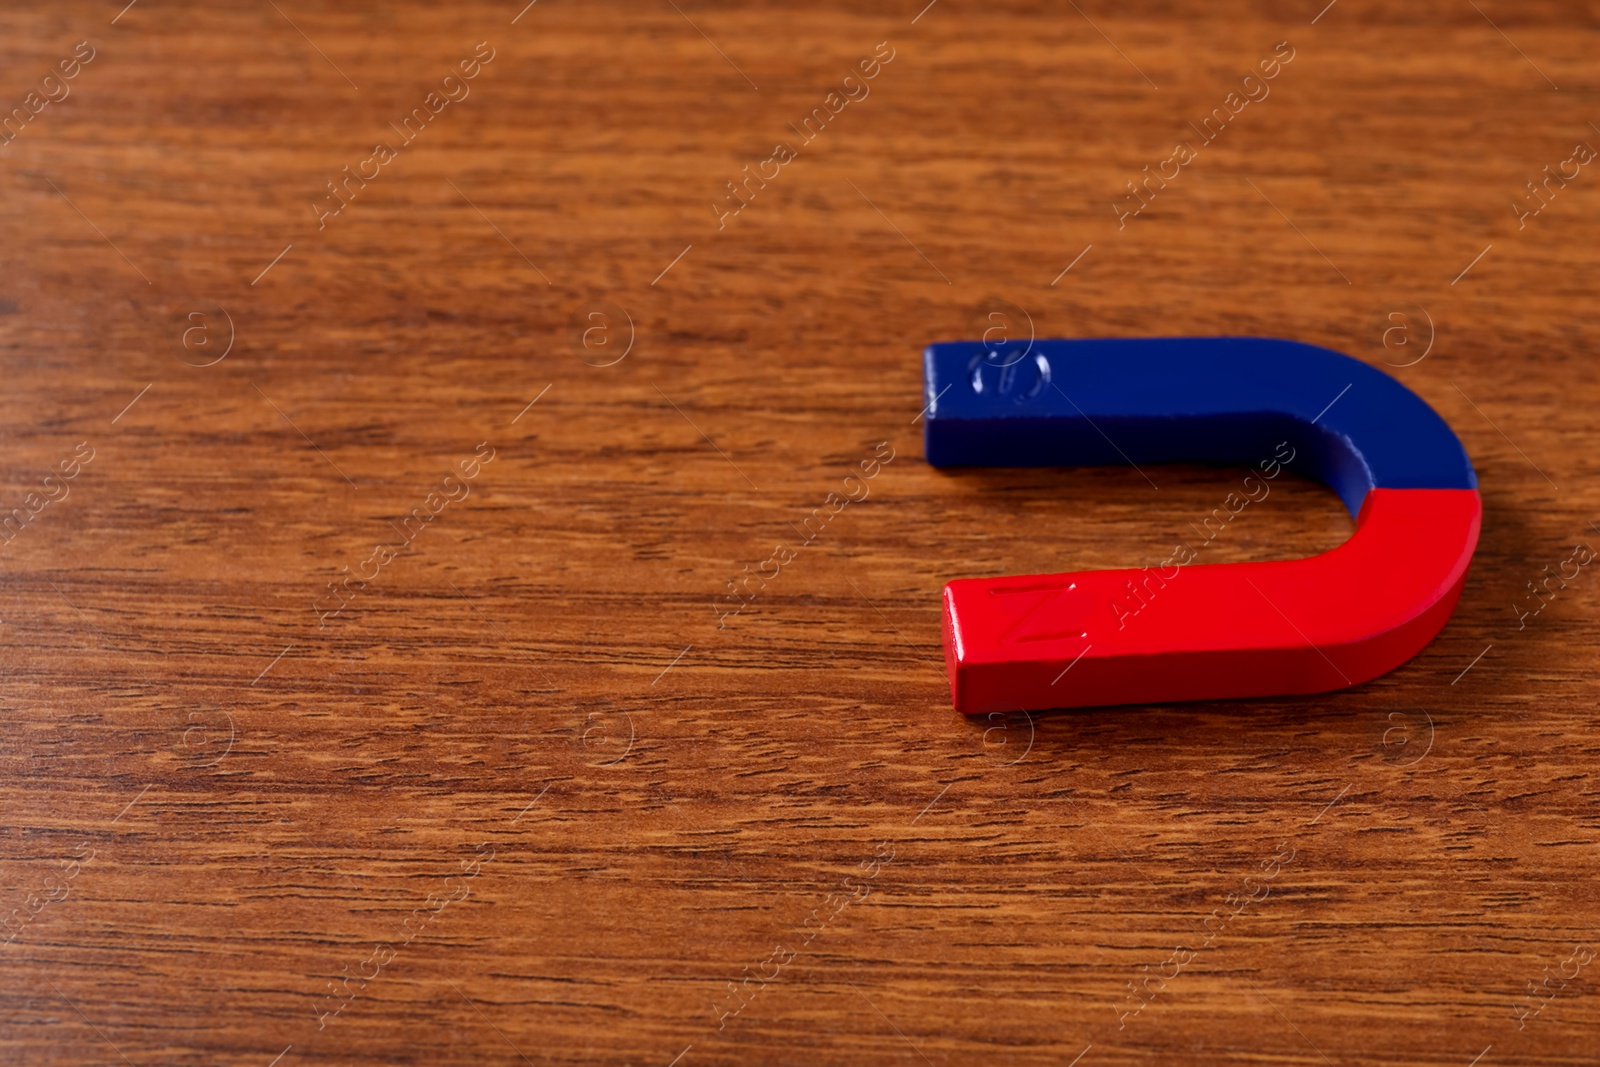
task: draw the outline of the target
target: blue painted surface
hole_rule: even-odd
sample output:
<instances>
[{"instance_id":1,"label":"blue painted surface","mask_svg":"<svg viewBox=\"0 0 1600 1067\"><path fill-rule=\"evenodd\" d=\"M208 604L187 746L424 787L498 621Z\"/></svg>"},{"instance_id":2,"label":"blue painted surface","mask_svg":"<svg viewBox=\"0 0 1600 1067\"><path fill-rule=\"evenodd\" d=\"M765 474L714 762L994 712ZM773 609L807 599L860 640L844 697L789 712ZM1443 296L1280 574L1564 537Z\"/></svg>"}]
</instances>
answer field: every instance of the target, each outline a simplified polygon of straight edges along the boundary
<instances>
[{"instance_id":1,"label":"blue painted surface","mask_svg":"<svg viewBox=\"0 0 1600 1067\"><path fill-rule=\"evenodd\" d=\"M1371 488L1473 489L1478 485L1468 457L1456 434L1421 398L1384 372L1334 350L1285 340L1219 337L939 343L925 349L925 454L931 465L1004 467L1187 463L1258 465L1287 441L1297 456L1288 469L1331 485L1354 516Z\"/></svg>"}]
</instances>

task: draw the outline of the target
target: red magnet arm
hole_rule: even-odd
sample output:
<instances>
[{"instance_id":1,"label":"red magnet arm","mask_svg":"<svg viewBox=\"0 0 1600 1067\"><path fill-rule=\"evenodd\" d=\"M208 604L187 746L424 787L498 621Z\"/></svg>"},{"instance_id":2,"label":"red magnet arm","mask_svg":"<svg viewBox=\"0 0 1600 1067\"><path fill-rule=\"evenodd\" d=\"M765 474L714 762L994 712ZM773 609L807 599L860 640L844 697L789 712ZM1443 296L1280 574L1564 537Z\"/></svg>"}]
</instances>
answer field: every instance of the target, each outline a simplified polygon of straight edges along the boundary
<instances>
[{"instance_id":1,"label":"red magnet arm","mask_svg":"<svg viewBox=\"0 0 1600 1067\"><path fill-rule=\"evenodd\" d=\"M965 713L1324 692L1357 684L1393 669L1421 650L1444 625L1456 605L1481 526L1481 502L1476 489L1374 489L1366 495L1354 534L1345 544L1315 557L1281 562L1176 566L951 581L944 590L944 645L955 707Z\"/></svg>"}]
</instances>

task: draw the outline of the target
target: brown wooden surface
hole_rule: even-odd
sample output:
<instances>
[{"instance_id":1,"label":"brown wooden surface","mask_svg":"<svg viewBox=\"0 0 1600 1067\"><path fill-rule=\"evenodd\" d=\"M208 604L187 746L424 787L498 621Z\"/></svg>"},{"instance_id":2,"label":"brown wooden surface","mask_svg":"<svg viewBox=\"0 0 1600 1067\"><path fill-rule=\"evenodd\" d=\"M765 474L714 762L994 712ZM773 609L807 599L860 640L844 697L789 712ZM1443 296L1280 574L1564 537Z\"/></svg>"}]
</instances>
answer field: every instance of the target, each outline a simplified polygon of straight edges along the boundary
<instances>
[{"instance_id":1,"label":"brown wooden surface","mask_svg":"<svg viewBox=\"0 0 1600 1067\"><path fill-rule=\"evenodd\" d=\"M85 39L96 57L0 151L0 502L10 514L86 441L94 456L0 551L0 919L0 1060L72 1064L957 1063L1588 1063L1600 1021L1595 583L1586 569L1533 617L1529 586L1595 537L1595 288L1600 174L1588 166L1520 229L1511 205L1527 181L1600 140L1594 13L1577 4L1276 4L880 5L506 3L362 8L297 0L204 7L142 2L7 5L0 17L0 103L9 112ZM1479 468L1485 534L1455 620L1413 663L1372 683L1328 696L965 721L952 712L940 662L938 589L951 577L1132 565L1158 560L1234 487L1236 471L932 471L920 459L920 347L971 335L1000 306L1025 308L1042 336L1252 333L1326 344L1389 368L1455 425ZM1211 548L1213 561L1296 557L1338 544L1351 523L1325 489L1286 481ZM1124 230L1111 205L1284 39L1296 57ZM896 457L744 613L717 625L725 582L766 559L882 440ZM883 41L894 60L723 229L711 206ZM495 57L323 230L312 206L481 42ZM325 628L314 605L483 441L495 459Z\"/></svg>"}]
</instances>

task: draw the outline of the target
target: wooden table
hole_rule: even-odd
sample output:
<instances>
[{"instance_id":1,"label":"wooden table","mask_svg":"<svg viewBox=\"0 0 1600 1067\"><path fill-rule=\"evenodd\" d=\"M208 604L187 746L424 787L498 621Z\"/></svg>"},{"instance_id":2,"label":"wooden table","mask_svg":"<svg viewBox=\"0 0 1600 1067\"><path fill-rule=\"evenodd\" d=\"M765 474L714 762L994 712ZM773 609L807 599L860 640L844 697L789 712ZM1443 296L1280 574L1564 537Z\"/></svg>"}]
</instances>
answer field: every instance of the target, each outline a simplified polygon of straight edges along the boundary
<instances>
[{"instance_id":1,"label":"wooden table","mask_svg":"<svg viewBox=\"0 0 1600 1067\"><path fill-rule=\"evenodd\" d=\"M0 505L13 522L0 542L1 1058L24 1064L649 1064L1592 1063L1600 1014L1595 579L1571 560L1597 539L1594 297L1600 178L1573 147L1598 145L1594 19L1577 4L1141 4L638 4L330 5L301 0L210 7L120 2L13 5L0 16L0 228ZM1230 492L1239 472L1176 468L933 472L920 458L920 348L1001 322L1045 336L1256 334L1322 343L1388 368L1456 426L1480 471L1485 533L1456 618L1414 662L1372 683L1325 696L965 720L951 711L939 645L939 589L947 579L1152 562ZM1339 544L1352 525L1329 491L1287 479L1211 548L1211 561L1298 557ZM845 475L877 456L867 496L841 508ZM728 582L766 568L753 596L727 600Z\"/></svg>"}]
</instances>

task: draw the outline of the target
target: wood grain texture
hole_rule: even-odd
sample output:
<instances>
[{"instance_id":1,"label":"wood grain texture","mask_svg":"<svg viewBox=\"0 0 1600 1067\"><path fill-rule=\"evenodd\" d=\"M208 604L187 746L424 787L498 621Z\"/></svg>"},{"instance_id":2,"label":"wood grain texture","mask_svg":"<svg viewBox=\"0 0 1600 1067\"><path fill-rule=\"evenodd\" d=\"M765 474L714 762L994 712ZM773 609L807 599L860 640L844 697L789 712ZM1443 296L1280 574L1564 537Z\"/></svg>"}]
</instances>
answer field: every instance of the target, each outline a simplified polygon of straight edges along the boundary
<instances>
[{"instance_id":1,"label":"wood grain texture","mask_svg":"<svg viewBox=\"0 0 1600 1067\"><path fill-rule=\"evenodd\" d=\"M302 0L222 8L146 1L10 5L0 16L0 106L17 107L84 40L95 56L0 148L0 505L25 511L0 553L0 999L0 1059L26 1064L772 1064L1589 1063L1600 1018L1595 585L1588 569L1540 603L1528 588L1597 536L1594 285L1600 176L1586 165L1518 225L1524 183L1599 141L1593 12L1578 4L1175 3L587 4L334 5ZM1159 559L1231 490L1240 472L1180 468L935 473L920 460L920 348L973 336L997 307L1024 308L1042 336L1257 334L1321 343L1385 365L1456 426L1480 471L1485 535L1455 620L1413 663L1366 686L1317 697L964 720L951 711L939 651L939 588L953 577L1134 565ZM1296 557L1337 545L1351 528L1331 492L1285 481L1206 551L1213 561ZM726 583L769 557L882 441L895 458L739 615L720 620ZM1191 130L1286 39L1295 56L1208 145ZM810 143L790 131L885 42L894 56ZM493 54L407 145L394 130L483 41ZM1197 154L1123 226L1115 203L1186 139ZM720 228L716 204L782 141L796 154ZM395 153L335 216L326 185L382 142ZM374 576L325 618L346 567ZM494 452L469 481L443 479L483 443Z\"/></svg>"}]
</instances>

